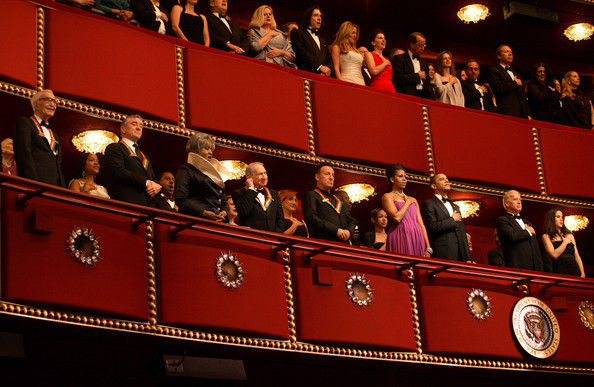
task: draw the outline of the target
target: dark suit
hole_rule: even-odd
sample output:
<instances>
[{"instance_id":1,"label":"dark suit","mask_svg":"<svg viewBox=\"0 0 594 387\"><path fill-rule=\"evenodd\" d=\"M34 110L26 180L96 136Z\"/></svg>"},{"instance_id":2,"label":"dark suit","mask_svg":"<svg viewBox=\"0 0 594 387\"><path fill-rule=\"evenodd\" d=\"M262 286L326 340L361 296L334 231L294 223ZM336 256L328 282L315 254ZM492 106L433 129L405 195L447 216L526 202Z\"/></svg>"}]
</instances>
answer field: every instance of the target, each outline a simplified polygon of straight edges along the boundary
<instances>
[{"instance_id":1,"label":"dark suit","mask_svg":"<svg viewBox=\"0 0 594 387\"><path fill-rule=\"evenodd\" d=\"M305 30L297 29L293 29L291 32L291 44L296 56L296 62L298 69L319 74L318 68L323 65L329 67L333 72L332 60L328 48L327 43L323 38L319 37L320 43L320 48L317 44L309 32Z\"/></svg>"},{"instance_id":2,"label":"dark suit","mask_svg":"<svg viewBox=\"0 0 594 387\"><path fill-rule=\"evenodd\" d=\"M518 85L510 76L506 70L500 65L487 69L487 79L496 98L497 106L497 112L501 114L522 118L526 118L531 115L530 109L525 95L523 86ZM518 72L513 71L515 76L519 76Z\"/></svg>"},{"instance_id":3,"label":"dark suit","mask_svg":"<svg viewBox=\"0 0 594 387\"><path fill-rule=\"evenodd\" d=\"M427 79L421 80L420 76L414 71L414 67L412 61L408 52L392 57L393 77L393 82L396 92L417 96L428 99L435 100L435 94L432 86L428 79L429 75L428 62L424 59L419 57L420 69L421 71L425 71ZM419 90L416 88L419 83L422 83L423 89Z\"/></svg>"},{"instance_id":4,"label":"dark suit","mask_svg":"<svg viewBox=\"0 0 594 387\"><path fill-rule=\"evenodd\" d=\"M62 149L60 140L55 131L50 129L57 143L57 154L55 155L50 146L48 141L45 136L40 135L37 127L31 117L19 117L15 124L13 142L15 159L18 167L18 175L22 177L62 187L65 187L65 180L61 168Z\"/></svg>"},{"instance_id":5,"label":"dark suit","mask_svg":"<svg viewBox=\"0 0 594 387\"><path fill-rule=\"evenodd\" d=\"M480 91L476 89L475 84L470 78L461 82L464 96L465 100L465 107L474 109L478 110L482 110L490 112L496 112L496 108L493 102L493 96L489 90L482 96ZM485 86L479 82L478 85ZM481 105L481 97L482 99L483 105Z\"/></svg>"},{"instance_id":6,"label":"dark suit","mask_svg":"<svg viewBox=\"0 0 594 387\"><path fill-rule=\"evenodd\" d=\"M155 207L159 209L175 212L178 212L173 208L172 208L166 198L160 193L161 194L156 195L154 199Z\"/></svg>"},{"instance_id":7,"label":"dark suit","mask_svg":"<svg viewBox=\"0 0 594 387\"><path fill-rule=\"evenodd\" d=\"M489 263L490 265L495 266L505 267L505 262L503 250L500 246L493 249L489 250L487 254Z\"/></svg>"},{"instance_id":8,"label":"dark suit","mask_svg":"<svg viewBox=\"0 0 594 387\"><path fill-rule=\"evenodd\" d=\"M152 165L149 159L147 169L143 168L142 161L137 157L132 155L124 143L118 142L107 146L105 152L105 161L106 169L111 177L111 185L109 191L112 198L130 203L154 207L154 202L145 191L147 179L155 181L155 177ZM146 153L145 156L148 160Z\"/></svg>"},{"instance_id":9,"label":"dark suit","mask_svg":"<svg viewBox=\"0 0 594 387\"><path fill-rule=\"evenodd\" d=\"M134 19L138 21L141 27L157 32L158 32L161 23L156 20L156 15L153 4L150 0L130 0L130 9L134 15ZM169 22L164 22L165 27L167 35L172 35L172 30ZM169 21L169 15L162 6L158 9L166 15Z\"/></svg>"},{"instance_id":10,"label":"dark suit","mask_svg":"<svg viewBox=\"0 0 594 387\"><path fill-rule=\"evenodd\" d=\"M537 239L535 235L530 236L529 232L521 227L515 219L509 213L504 216L497 218L496 223L497 234L500 242L503 249L506 266L508 267L539 271L544 271L543 262L541 257ZM532 227L531 223L524 219L521 220L527 225Z\"/></svg>"},{"instance_id":11,"label":"dark suit","mask_svg":"<svg viewBox=\"0 0 594 387\"><path fill-rule=\"evenodd\" d=\"M556 91L551 90L548 85L542 83L535 79L532 79L528 82L526 92L530 108L532 113L532 118L537 120L560 124L567 124L567 122L560 103L561 94Z\"/></svg>"},{"instance_id":12,"label":"dark suit","mask_svg":"<svg viewBox=\"0 0 594 387\"><path fill-rule=\"evenodd\" d=\"M237 23L227 20L231 29L231 32L229 29L221 19L213 14L208 14L206 16L210 37L210 47L211 47L226 51L230 51L226 44L228 42L241 48L245 51L243 55L247 55L249 48L249 41L242 31Z\"/></svg>"},{"instance_id":13,"label":"dark suit","mask_svg":"<svg viewBox=\"0 0 594 387\"><path fill-rule=\"evenodd\" d=\"M249 189L245 188L237 190L232 193L232 199L238 213L239 221L241 225L256 229L281 233L285 230L284 215L280 198L276 190L269 189L272 201L266 211L263 208L257 198L258 193L254 190Z\"/></svg>"},{"instance_id":14,"label":"dark suit","mask_svg":"<svg viewBox=\"0 0 594 387\"><path fill-rule=\"evenodd\" d=\"M307 191L302 198L302 206L304 217L310 232L310 237L330 241L343 242L336 236L338 229L346 229L350 231L352 237L355 230L355 226L347 206L343 204L340 213L337 213L333 207L337 204L336 199L332 193L322 191L325 196L329 199L332 206L323 200L321 196L315 191ZM348 240L342 243L349 243Z\"/></svg>"},{"instance_id":15,"label":"dark suit","mask_svg":"<svg viewBox=\"0 0 594 387\"><path fill-rule=\"evenodd\" d=\"M432 257L464 262L472 260L468 244L465 227L463 221L457 222L450 216L444 203L436 196L423 202L421 206L421 212L424 223L426 227L430 243L433 250ZM451 202L454 211L461 212L459 206Z\"/></svg>"},{"instance_id":16,"label":"dark suit","mask_svg":"<svg viewBox=\"0 0 594 387\"><path fill-rule=\"evenodd\" d=\"M229 212L229 207L226 198L226 194L225 187L220 187L210 178L191 164L184 164L178 168L175 180L174 196L180 212L185 214L202 217L205 210L218 214L222 211Z\"/></svg>"}]
</instances>

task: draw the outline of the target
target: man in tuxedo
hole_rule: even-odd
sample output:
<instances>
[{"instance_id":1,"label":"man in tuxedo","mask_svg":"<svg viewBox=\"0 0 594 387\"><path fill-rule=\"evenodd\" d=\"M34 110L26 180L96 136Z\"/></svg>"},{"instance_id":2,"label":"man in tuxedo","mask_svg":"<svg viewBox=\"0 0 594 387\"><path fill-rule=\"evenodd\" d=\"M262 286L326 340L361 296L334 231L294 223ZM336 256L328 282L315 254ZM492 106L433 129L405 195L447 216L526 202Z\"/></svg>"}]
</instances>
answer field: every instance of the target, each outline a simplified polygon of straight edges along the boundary
<instances>
[{"instance_id":1,"label":"man in tuxedo","mask_svg":"<svg viewBox=\"0 0 594 387\"><path fill-rule=\"evenodd\" d=\"M107 171L111 177L112 183L109 191L112 198L130 203L154 207L154 198L162 189L161 185L156 182L152 165L147 155L140 150L138 143L142 135L143 127L142 118L138 115L130 115L124 119L120 126L121 134L120 142L107 145L105 152L105 162Z\"/></svg>"},{"instance_id":2,"label":"man in tuxedo","mask_svg":"<svg viewBox=\"0 0 594 387\"><path fill-rule=\"evenodd\" d=\"M354 217L351 214L353 203L349 195L346 191L342 190L336 190L335 194L344 205L346 205L349 211L349 214L351 217L351 221L353 225L354 231L349 240L350 244L357 246L361 245L360 244L359 227L359 221Z\"/></svg>"},{"instance_id":3,"label":"man in tuxedo","mask_svg":"<svg viewBox=\"0 0 594 387\"><path fill-rule=\"evenodd\" d=\"M462 82L462 88L465 100L465 106L469 108L491 112L496 112L496 108L493 102L493 96L487 86L477 80L481 71L480 66L476 60L471 59L467 61L466 68L467 79Z\"/></svg>"},{"instance_id":4,"label":"man in tuxedo","mask_svg":"<svg viewBox=\"0 0 594 387\"><path fill-rule=\"evenodd\" d=\"M496 223L496 231L503 250L506 266L516 268L539 271L544 271L543 261L541 257L535 231L532 224L527 220L519 216L522 209L522 201L520 193L514 190L510 190L505 193L503 197L503 207L508 213L504 216L497 218Z\"/></svg>"},{"instance_id":5,"label":"man in tuxedo","mask_svg":"<svg viewBox=\"0 0 594 387\"><path fill-rule=\"evenodd\" d=\"M173 195L174 190L175 186L175 179L174 175L170 172L164 172L159 175L158 179L158 183L162 186L162 190L159 194L155 196L155 206L160 209L174 212L178 212L178 207L175 203Z\"/></svg>"},{"instance_id":6,"label":"man in tuxedo","mask_svg":"<svg viewBox=\"0 0 594 387\"><path fill-rule=\"evenodd\" d=\"M14 157L18 166L18 176L62 187L65 187L65 181L61 167L62 149L60 140L56 132L50 128L49 120L53 117L57 108L57 101L52 90L47 89L37 92L30 101L33 109L33 116L18 118L15 124L13 141L14 149Z\"/></svg>"},{"instance_id":7,"label":"man in tuxedo","mask_svg":"<svg viewBox=\"0 0 594 387\"><path fill-rule=\"evenodd\" d=\"M209 4L211 8L211 14L206 16L210 37L210 46L222 50L241 55L245 55L249 47L249 41L243 33L237 23L232 22L227 14L228 4L227 0L209 0Z\"/></svg>"},{"instance_id":8,"label":"man in tuxedo","mask_svg":"<svg viewBox=\"0 0 594 387\"><path fill-rule=\"evenodd\" d=\"M511 116L530 119L531 113L519 74L510 67L513 60L513 54L512 50L509 46L504 44L498 47L496 54L499 61L499 65L488 69L487 74L487 80L496 98L497 108L498 113Z\"/></svg>"},{"instance_id":9,"label":"man in tuxedo","mask_svg":"<svg viewBox=\"0 0 594 387\"><path fill-rule=\"evenodd\" d=\"M396 91L405 94L417 96L428 99L435 100L435 94L429 79L429 73L428 64L426 60L420 57L426 46L426 39L424 35L418 32L414 32L410 34L408 41L408 51L400 55L396 55L392 58L393 76L393 83Z\"/></svg>"},{"instance_id":10,"label":"man in tuxedo","mask_svg":"<svg viewBox=\"0 0 594 387\"><path fill-rule=\"evenodd\" d=\"M430 181L430 185L436 195L421 204L421 212L424 224L426 226L430 244L433 250L432 257L457 261L468 262L472 261L467 235L459 206L453 203L452 199L448 195L451 189L450 182L445 174L439 173L431 177Z\"/></svg>"},{"instance_id":11,"label":"man in tuxedo","mask_svg":"<svg viewBox=\"0 0 594 387\"><path fill-rule=\"evenodd\" d=\"M268 178L266 170L264 166L261 162L254 162L249 164L246 170L246 178L245 187L235 191L231 195L238 214L240 225L252 228L267 231L278 232L280 233L284 231L284 214L280 198L276 190L267 188Z\"/></svg>"},{"instance_id":12,"label":"man in tuxedo","mask_svg":"<svg viewBox=\"0 0 594 387\"><path fill-rule=\"evenodd\" d=\"M312 238L348 243L355 230L347 205L344 205L332 191L334 184L335 171L329 164L320 164L315 171L316 189L306 192L302 199L302 207L305 220Z\"/></svg>"},{"instance_id":13,"label":"man in tuxedo","mask_svg":"<svg viewBox=\"0 0 594 387\"><path fill-rule=\"evenodd\" d=\"M319 37L319 32L323 24L323 14L319 6L315 5L305 11L302 22L301 29L295 28L290 32L291 44L295 54L297 67L301 70L323 75L328 77L332 76L332 60L328 48L327 43L323 38Z\"/></svg>"}]
</instances>

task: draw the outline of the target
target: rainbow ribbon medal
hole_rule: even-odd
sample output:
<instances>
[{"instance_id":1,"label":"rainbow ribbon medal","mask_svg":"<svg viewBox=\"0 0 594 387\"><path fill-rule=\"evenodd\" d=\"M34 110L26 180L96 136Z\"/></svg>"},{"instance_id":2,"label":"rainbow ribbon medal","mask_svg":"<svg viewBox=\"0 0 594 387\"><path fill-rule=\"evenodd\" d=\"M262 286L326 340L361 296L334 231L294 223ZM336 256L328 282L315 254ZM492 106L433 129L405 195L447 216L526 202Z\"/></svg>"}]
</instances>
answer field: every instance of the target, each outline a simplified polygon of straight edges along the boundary
<instances>
[{"instance_id":1,"label":"rainbow ribbon medal","mask_svg":"<svg viewBox=\"0 0 594 387\"><path fill-rule=\"evenodd\" d=\"M58 143L55 139L52 131L48 129L48 130L50 137L49 141L49 145L53 153L56 153L57 149ZM45 135L41 126L37 120L34 116L29 117L32 119L38 131L38 134L47 140L47 138Z\"/></svg>"},{"instance_id":2,"label":"rainbow ribbon medal","mask_svg":"<svg viewBox=\"0 0 594 387\"><path fill-rule=\"evenodd\" d=\"M130 153L130 156L139 158L145 170L148 168L148 164L149 164L148 160L145 156L142 151L139 150L140 154L141 157L139 157L133 149L124 142L122 141L120 141L127 149Z\"/></svg>"},{"instance_id":3,"label":"rainbow ribbon medal","mask_svg":"<svg viewBox=\"0 0 594 387\"><path fill-rule=\"evenodd\" d=\"M322 197L322 201L326 203L332 207L338 214L340 214L342 207L342 203L335 195L331 195L335 198L337 204L333 205L327 197L317 188L314 190Z\"/></svg>"},{"instance_id":4,"label":"rainbow ribbon medal","mask_svg":"<svg viewBox=\"0 0 594 387\"><path fill-rule=\"evenodd\" d=\"M256 197L256 199L260 204L265 212L266 211L267 211L273 200L269 191L265 186L264 189L266 193L266 198L264 204L258 199Z\"/></svg>"}]
</instances>

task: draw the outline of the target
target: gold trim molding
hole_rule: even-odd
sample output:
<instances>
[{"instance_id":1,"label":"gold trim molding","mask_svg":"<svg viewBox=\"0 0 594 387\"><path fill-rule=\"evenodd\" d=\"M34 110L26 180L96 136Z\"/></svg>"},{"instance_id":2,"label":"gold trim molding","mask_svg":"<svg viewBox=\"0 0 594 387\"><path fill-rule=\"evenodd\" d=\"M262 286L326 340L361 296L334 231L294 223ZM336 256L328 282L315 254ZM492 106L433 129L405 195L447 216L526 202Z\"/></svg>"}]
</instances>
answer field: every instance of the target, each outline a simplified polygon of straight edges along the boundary
<instances>
[{"instance_id":1,"label":"gold trim molding","mask_svg":"<svg viewBox=\"0 0 594 387\"><path fill-rule=\"evenodd\" d=\"M538 174L539 178L539 182L541 195L546 195L547 193L545 181L543 165L541 151L539 138L538 134L538 130L536 127L532 127L532 132L534 144L534 148L537 165Z\"/></svg>"},{"instance_id":2,"label":"gold trim molding","mask_svg":"<svg viewBox=\"0 0 594 387\"><path fill-rule=\"evenodd\" d=\"M36 31L36 86L38 91L44 89L44 63L45 41L44 37L45 33L45 9L41 6L37 6Z\"/></svg>"},{"instance_id":3,"label":"gold trim molding","mask_svg":"<svg viewBox=\"0 0 594 387\"><path fill-rule=\"evenodd\" d=\"M435 175L435 166L434 162L432 141L430 125L429 116L429 110L428 106L422 105L422 109L423 123L425 137L426 149L428 164L429 172L430 176Z\"/></svg>"},{"instance_id":4,"label":"gold trim molding","mask_svg":"<svg viewBox=\"0 0 594 387\"><path fill-rule=\"evenodd\" d=\"M145 224L146 246L147 270L149 313L149 323L152 327L157 325L157 306L156 273L155 262L154 239L154 225L152 221L147 221Z\"/></svg>"},{"instance_id":5,"label":"gold trim molding","mask_svg":"<svg viewBox=\"0 0 594 387\"><path fill-rule=\"evenodd\" d=\"M178 122L180 128L185 128L186 126L185 94L184 73L184 65L183 48L179 46L176 46L176 60L177 82L178 108Z\"/></svg>"},{"instance_id":6,"label":"gold trim molding","mask_svg":"<svg viewBox=\"0 0 594 387\"><path fill-rule=\"evenodd\" d=\"M311 97L311 82L307 79L303 79L304 95L305 106L306 112L306 119L308 136L309 156L315 157L316 153L315 146L315 133L313 123L313 111Z\"/></svg>"}]
</instances>

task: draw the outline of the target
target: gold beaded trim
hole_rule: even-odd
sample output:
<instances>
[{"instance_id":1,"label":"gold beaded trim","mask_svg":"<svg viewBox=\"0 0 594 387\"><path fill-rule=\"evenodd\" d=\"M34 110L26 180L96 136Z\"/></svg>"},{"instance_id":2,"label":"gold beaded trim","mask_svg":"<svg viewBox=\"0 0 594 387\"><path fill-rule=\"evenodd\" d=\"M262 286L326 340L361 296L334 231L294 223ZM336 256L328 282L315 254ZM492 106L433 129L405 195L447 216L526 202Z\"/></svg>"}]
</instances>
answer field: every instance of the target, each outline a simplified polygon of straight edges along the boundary
<instances>
[{"instance_id":1,"label":"gold beaded trim","mask_svg":"<svg viewBox=\"0 0 594 387\"><path fill-rule=\"evenodd\" d=\"M184 77L184 70L183 51L183 47L176 46L176 56L177 78L177 84L178 106L178 119L180 128L185 128L186 126L185 94Z\"/></svg>"},{"instance_id":2,"label":"gold beaded trim","mask_svg":"<svg viewBox=\"0 0 594 387\"><path fill-rule=\"evenodd\" d=\"M45 9L41 6L37 6L36 31L36 86L38 91L43 90L44 88L44 59L45 41L44 37L45 31Z\"/></svg>"},{"instance_id":3,"label":"gold beaded trim","mask_svg":"<svg viewBox=\"0 0 594 387\"><path fill-rule=\"evenodd\" d=\"M308 134L309 156L315 157L316 153L315 146L315 133L313 123L313 113L311 97L311 82L307 79L303 79L304 95L306 114L307 130Z\"/></svg>"},{"instance_id":4,"label":"gold beaded trim","mask_svg":"<svg viewBox=\"0 0 594 387\"><path fill-rule=\"evenodd\" d=\"M285 282L285 286L287 309L288 320L289 330L289 339L291 343L297 343L296 320L294 304L294 299L292 287L292 278L290 264L290 250L291 249L287 248L282 251L283 255L283 261Z\"/></svg>"},{"instance_id":5,"label":"gold beaded trim","mask_svg":"<svg viewBox=\"0 0 594 387\"><path fill-rule=\"evenodd\" d=\"M535 155L536 157L540 188L541 195L546 195L547 193L544 174L540 145L538 133L538 129L536 127L532 127L532 131L534 144Z\"/></svg>"},{"instance_id":6,"label":"gold beaded trim","mask_svg":"<svg viewBox=\"0 0 594 387\"><path fill-rule=\"evenodd\" d=\"M415 339L416 348L416 352L420 355L423 353L422 348L422 342L418 306L415 287L414 272L412 269L408 269L408 274L409 288L411 305L413 322L413 328Z\"/></svg>"},{"instance_id":7,"label":"gold beaded trim","mask_svg":"<svg viewBox=\"0 0 594 387\"><path fill-rule=\"evenodd\" d=\"M427 157L430 177L435 174L435 166L434 162L432 141L429 120L429 110L428 106L423 105L422 108L423 123L425 138Z\"/></svg>"},{"instance_id":8,"label":"gold beaded trim","mask_svg":"<svg viewBox=\"0 0 594 387\"><path fill-rule=\"evenodd\" d=\"M157 301L156 278L155 260L154 241L154 225L152 221L145 222L146 246L147 268L148 294L149 310L149 324L154 327L157 323Z\"/></svg>"}]
</instances>

